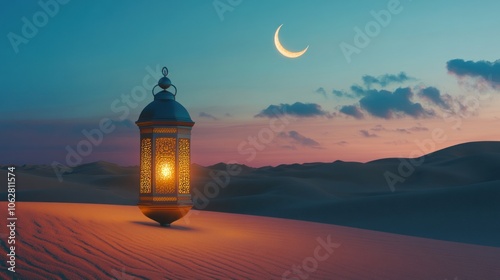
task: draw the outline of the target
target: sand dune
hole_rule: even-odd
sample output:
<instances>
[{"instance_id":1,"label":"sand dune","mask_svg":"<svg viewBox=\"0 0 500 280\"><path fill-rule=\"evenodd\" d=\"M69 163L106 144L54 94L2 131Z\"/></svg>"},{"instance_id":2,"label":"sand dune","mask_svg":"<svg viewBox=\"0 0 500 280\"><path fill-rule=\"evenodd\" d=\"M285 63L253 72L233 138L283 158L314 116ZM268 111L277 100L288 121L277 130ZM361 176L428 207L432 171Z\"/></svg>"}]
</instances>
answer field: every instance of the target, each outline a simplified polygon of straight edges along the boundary
<instances>
[{"instance_id":1,"label":"sand dune","mask_svg":"<svg viewBox=\"0 0 500 280\"><path fill-rule=\"evenodd\" d=\"M256 168L241 166L242 170L239 175L225 177L226 164L221 163L208 167L192 165L193 188L203 194L204 188L215 176L228 183L226 187L221 188L217 196L194 206L206 210L276 217L318 222L459 242L500 247L500 205L498 201L500 194L500 142L474 142L454 146L429 154L421 159L422 164L414 167L414 172L407 176L391 190L384 176L385 171L399 174L400 163L409 160L396 158L382 159L366 163L344 162L295 164ZM65 175L62 184L57 180L51 166L29 165L18 167L18 196L20 201L51 201L132 205L137 203L138 167L122 167L112 163L96 162L75 167L71 173ZM7 197L5 193L0 193L3 200ZM5 170L0 170L0 176L4 176Z\"/></svg>"},{"instance_id":2,"label":"sand dune","mask_svg":"<svg viewBox=\"0 0 500 280\"><path fill-rule=\"evenodd\" d=\"M160 227L143 216L137 207L112 205L22 202L18 204L18 213L16 279L238 279L283 279L302 279L291 271L293 265L301 266L302 276L308 279L410 279L414 280L475 279L487 280L499 279L500 273L500 248L494 248L419 238L310 222L204 211L192 211L190 215L167 228ZM3 279L10 279L11 275L5 274L5 261L1 262ZM329 235L331 245L328 252L318 239L327 243ZM7 250L5 238L1 238L1 246ZM6 203L0 203L0 208L7 209Z\"/></svg>"},{"instance_id":3,"label":"sand dune","mask_svg":"<svg viewBox=\"0 0 500 280\"><path fill-rule=\"evenodd\" d=\"M318 163L284 165L247 170L240 175L231 177L228 186L222 189L217 197L210 199L208 204L204 209L219 211L297 219L342 225L422 237L500 247L500 205L497 201L500 196L500 142L473 142L450 147L427 155L417 161L422 163L418 166L413 166L414 171L391 190L384 176L385 172L391 172L399 176L403 176L398 170L402 162L409 162L408 159L383 159L367 163L348 162ZM209 174L215 171L213 167L196 170L195 185L201 192L206 182L213 180ZM215 170L225 170L220 163Z\"/></svg>"}]
</instances>

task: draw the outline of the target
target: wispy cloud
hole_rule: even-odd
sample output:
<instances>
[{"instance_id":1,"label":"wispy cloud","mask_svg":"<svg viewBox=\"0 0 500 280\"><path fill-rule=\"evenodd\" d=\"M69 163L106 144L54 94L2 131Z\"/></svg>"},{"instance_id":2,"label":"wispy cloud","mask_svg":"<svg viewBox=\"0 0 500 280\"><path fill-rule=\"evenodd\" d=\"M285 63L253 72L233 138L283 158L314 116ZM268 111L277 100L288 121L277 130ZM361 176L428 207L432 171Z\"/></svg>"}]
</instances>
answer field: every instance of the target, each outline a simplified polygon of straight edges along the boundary
<instances>
[{"instance_id":1,"label":"wispy cloud","mask_svg":"<svg viewBox=\"0 0 500 280\"><path fill-rule=\"evenodd\" d=\"M202 118L210 119L211 120L218 120L218 118L217 118L211 114L204 112L200 112L198 116Z\"/></svg>"},{"instance_id":2,"label":"wispy cloud","mask_svg":"<svg viewBox=\"0 0 500 280\"><path fill-rule=\"evenodd\" d=\"M388 130L383 126L384 125L378 124L376 126L370 129L370 130L375 131L384 131Z\"/></svg>"},{"instance_id":3,"label":"wispy cloud","mask_svg":"<svg viewBox=\"0 0 500 280\"><path fill-rule=\"evenodd\" d=\"M380 124L376 124L373 128L370 128L371 131L380 132L393 132L406 134L410 134L413 132L429 131L427 130L429 129L420 125L407 128L387 128Z\"/></svg>"},{"instance_id":4,"label":"wispy cloud","mask_svg":"<svg viewBox=\"0 0 500 280\"><path fill-rule=\"evenodd\" d=\"M410 128L408 128L409 131L418 132L422 131L426 131L430 130L426 127L419 125L418 126L414 126Z\"/></svg>"},{"instance_id":5,"label":"wispy cloud","mask_svg":"<svg viewBox=\"0 0 500 280\"><path fill-rule=\"evenodd\" d=\"M349 93L345 91L341 90L333 89L332 92L333 95L337 97L344 98L351 98L351 99L356 97L355 94Z\"/></svg>"},{"instance_id":6,"label":"wispy cloud","mask_svg":"<svg viewBox=\"0 0 500 280\"><path fill-rule=\"evenodd\" d=\"M389 142L384 142L384 144L395 145L395 146L407 144L409 143L409 141L405 139L397 139L399 140L387 141Z\"/></svg>"},{"instance_id":7,"label":"wispy cloud","mask_svg":"<svg viewBox=\"0 0 500 280\"><path fill-rule=\"evenodd\" d=\"M409 134L411 134L411 132L406 129L402 128L397 128L393 131L400 133Z\"/></svg>"},{"instance_id":8,"label":"wispy cloud","mask_svg":"<svg viewBox=\"0 0 500 280\"><path fill-rule=\"evenodd\" d=\"M359 131L362 136L368 138L373 138L378 137L378 135L374 133L371 133L367 130L361 130Z\"/></svg>"},{"instance_id":9,"label":"wispy cloud","mask_svg":"<svg viewBox=\"0 0 500 280\"><path fill-rule=\"evenodd\" d=\"M383 87L384 87L390 84L400 84L412 79L414 79L408 76L403 72L398 73L400 74L386 74L376 77L369 75L365 75L361 78L365 86L369 88L373 85L377 84Z\"/></svg>"},{"instance_id":10,"label":"wispy cloud","mask_svg":"<svg viewBox=\"0 0 500 280\"><path fill-rule=\"evenodd\" d=\"M283 115L288 115L297 117L301 118L310 117L329 117L331 116L328 112L323 110L319 104L311 103L305 103L297 102L293 104L287 104L271 105L253 117L258 117L277 118Z\"/></svg>"},{"instance_id":11,"label":"wispy cloud","mask_svg":"<svg viewBox=\"0 0 500 280\"><path fill-rule=\"evenodd\" d=\"M125 119L121 120L112 120L112 123L118 127L134 128L135 129L136 127L133 121L132 121L128 119Z\"/></svg>"},{"instance_id":12,"label":"wispy cloud","mask_svg":"<svg viewBox=\"0 0 500 280\"><path fill-rule=\"evenodd\" d=\"M311 138L309 138L297 132L298 131L290 130L292 131L285 132L281 132L277 135L283 139L287 139L291 140L291 144L297 144L301 146L315 148L321 148L321 147L320 143Z\"/></svg>"},{"instance_id":13,"label":"wispy cloud","mask_svg":"<svg viewBox=\"0 0 500 280\"><path fill-rule=\"evenodd\" d=\"M324 97L327 98L327 94L325 89L322 87L320 87L314 91L315 93L320 94Z\"/></svg>"}]
</instances>

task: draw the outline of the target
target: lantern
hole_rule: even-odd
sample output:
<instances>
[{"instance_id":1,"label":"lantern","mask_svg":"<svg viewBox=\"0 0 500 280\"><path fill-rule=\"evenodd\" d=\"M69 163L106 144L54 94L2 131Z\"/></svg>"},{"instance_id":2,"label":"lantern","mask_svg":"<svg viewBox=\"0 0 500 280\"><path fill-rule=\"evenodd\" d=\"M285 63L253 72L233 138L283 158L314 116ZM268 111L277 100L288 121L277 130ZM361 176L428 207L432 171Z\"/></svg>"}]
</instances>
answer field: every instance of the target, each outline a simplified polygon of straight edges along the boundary
<instances>
[{"instance_id":1,"label":"lantern","mask_svg":"<svg viewBox=\"0 0 500 280\"><path fill-rule=\"evenodd\" d=\"M174 99L178 91L167 76L169 71L165 66L162 71L163 76L152 90L154 100L143 109L137 122L140 132L140 192L138 206L144 215L164 226L168 226L185 215L192 207L190 180L190 141L191 129L194 124L187 110ZM158 85L162 90L155 94L155 89ZM170 87L174 89L174 93L167 91Z\"/></svg>"}]
</instances>

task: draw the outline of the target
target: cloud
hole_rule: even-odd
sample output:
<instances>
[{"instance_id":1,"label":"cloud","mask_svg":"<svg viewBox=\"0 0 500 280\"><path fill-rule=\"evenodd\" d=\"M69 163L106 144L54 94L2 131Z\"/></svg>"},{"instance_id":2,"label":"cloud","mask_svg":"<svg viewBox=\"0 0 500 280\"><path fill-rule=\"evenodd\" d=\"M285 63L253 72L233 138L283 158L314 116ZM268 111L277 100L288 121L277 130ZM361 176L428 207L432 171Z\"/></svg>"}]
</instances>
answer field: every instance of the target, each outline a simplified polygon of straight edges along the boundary
<instances>
[{"instance_id":1,"label":"cloud","mask_svg":"<svg viewBox=\"0 0 500 280\"><path fill-rule=\"evenodd\" d=\"M494 88L500 87L500 60L496 60L495 62L484 61L484 60L475 62L473 61L466 61L462 59L454 59L447 62L447 68L449 72L459 77L466 77L479 78Z\"/></svg>"},{"instance_id":2,"label":"cloud","mask_svg":"<svg viewBox=\"0 0 500 280\"><path fill-rule=\"evenodd\" d=\"M343 140L335 143L334 144L342 146L349 144L347 143L349 142Z\"/></svg>"},{"instance_id":3,"label":"cloud","mask_svg":"<svg viewBox=\"0 0 500 280\"><path fill-rule=\"evenodd\" d=\"M449 94L442 94L436 87L424 86L412 86L400 87L396 89L385 89L371 88L372 85L379 85L384 86L396 83L402 83L415 79L402 72L398 74L387 74L376 77L368 75L362 76L363 85L354 84L350 86L348 91L334 89L332 92L335 96L342 97L347 97L359 99L359 103L348 105L339 106L340 109L332 114L340 113L351 116L357 119L363 119L369 116L386 119L390 119L408 116L415 118L433 117L437 117L439 112L453 113L454 106L457 100Z\"/></svg>"},{"instance_id":4,"label":"cloud","mask_svg":"<svg viewBox=\"0 0 500 280\"><path fill-rule=\"evenodd\" d=\"M408 140L404 139L398 139L400 140L395 140L387 142L384 142L384 144L397 145L395 146L400 145L408 144L409 142Z\"/></svg>"},{"instance_id":5,"label":"cloud","mask_svg":"<svg viewBox=\"0 0 500 280\"><path fill-rule=\"evenodd\" d=\"M362 96L366 95L366 93L365 89L362 89L364 88L358 85L352 85L350 88L353 93L353 95L358 96Z\"/></svg>"},{"instance_id":6,"label":"cloud","mask_svg":"<svg viewBox=\"0 0 500 280\"><path fill-rule=\"evenodd\" d=\"M443 97L438 89L434 87L427 87L420 90L419 95L437 105L445 109L449 109L450 107L448 103Z\"/></svg>"},{"instance_id":7,"label":"cloud","mask_svg":"<svg viewBox=\"0 0 500 280\"><path fill-rule=\"evenodd\" d=\"M200 112L198 116L202 118L205 118L213 120L217 120L219 119L214 116L208 113L204 112Z\"/></svg>"},{"instance_id":8,"label":"cloud","mask_svg":"<svg viewBox=\"0 0 500 280\"><path fill-rule=\"evenodd\" d=\"M346 92L347 91L333 89L332 92L333 95L337 97L354 98L356 97L355 94L350 93Z\"/></svg>"},{"instance_id":9,"label":"cloud","mask_svg":"<svg viewBox=\"0 0 500 280\"><path fill-rule=\"evenodd\" d=\"M415 126L408 129L409 131L418 132L422 131L426 131L430 130L426 127L421 126L419 125L420 126Z\"/></svg>"},{"instance_id":10,"label":"cloud","mask_svg":"<svg viewBox=\"0 0 500 280\"><path fill-rule=\"evenodd\" d=\"M319 87L319 88L315 90L315 93L321 94L322 95L326 98L327 97L325 89L323 87Z\"/></svg>"},{"instance_id":11,"label":"cloud","mask_svg":"<svg viewBox=\"0 0 500 280\"><path fill-rule=\"evenodd\" d=\"M386 131L387 129L383 126L379 124L374 127L369 130L376 131Z\"/></svg>"},{"instance_id":12,"label":"cloud","mask_svg":"<svg viewBox=\"0 0 500 280\"><path fill-rule=\"evenodd\" d=\"M278 136L284 139L289 139L291 140L293 144L297 144L306 147L317 148L321 148L321 146L318 142L311 138L306 137L297 132L298 131L290 130L292 131L284 132L279 132Z\"/></svg>"},{"instance_id":13,"label":"cloud","mask_svg":"<svg viewBox=\"0 0 500 280\"><path fill-rule=\"evenodd\" d=\"M378 137L378 135L374 133L371 133L367 130L361 130L359 131L360 133L363 137L372 138Z\"/></svg>"},{"instance_id":14,"label":"cloud","mask_svg":"<svg viewBox=\"0 0 500 280\"><path fill-rule=\"evenodd\" d=\"M293 150L297 150L296 146L292 145L281 145L280 147L284 149Z\"/></svg>"},{"instance_id":15,"label":"cloud","mask_svg":"<svg viewBox=\"0 0 500 280\"><path fill-rule=\"evenodd\" d=\"M426 111L420 103L415 103L410 99L413 97L413 93L411 89L407 87L408 88L399 88L392 92L385 90L368 90L366 95L359 101L361 107L373 116L386 119L390 119L395 117L400 114L411 116L415 118L433 115L432 111Z\"/></svg>"},{"instance_id":16,"label":"cloud","mask_svg":"<svg viewBox=\"0 0 500 280\"><path fill-rule=\"evenodd\" d=\"M344 107L343 105L339 111L344 114L351 116L357 119L363 119L364 117L363 113L361 111L357 106L353 105L345 105Z\"/></svg>"},{"instance_id":17,"label":"cloud","mask_svg":"<svg viewBox=\"0 0 500 280\"><path fill-rule=\"evenodd\" d=\"M350 92L345 92L347 91L334 89L333 88L332 92L335 96L340 97L354 98L357 97L365 96L368 92L372 85L377 84L384 87L390 84L397 83L402 83L409 80L413 80L414 79L408 76L403 72L396 75L392 74L387 74L376 77L369 75L363 75L362 79L364 87L359 85L355 84L350 87Z\"/></svg>"},{"instance_id":18,"label":"cloud","mask_svg":"<svg viewBox=\"0 0 500 280\"><path fill-rule=\"evenodd\" d=\"M297 102L293 104L287 104L271 105L253 117L258 117L277 118L284 115L288 115L298 117L330 117L331 115L326 111L322 110L321 106L317 104L313 103L305 103Z\"/></svg>"},{"instance_id":19,"label":"cloud","mask_svg":"<svg viewBox=\"0 0 500 280\"><path fill-rule=\"evenodd\" d=\"M372 85L377 84L384 87L390 84L397 83L402 83L409 80L414 80L410 77L403 72L396 75L392 74L387 74L376 77L369 75L363 75L362 79L364 87L356 84L350 86L350 92L342 90L334 89L332 90L332 94L338 97L354 98L357 97L365 96L368 92ZM321 93L319 90L324 90L322 87L315 91Z\"/></svg>"},{"instance_id":20,"label":"cloud","mask_svg":"<svg viewBox=\"0 0 500 280\"><path fill-rule=\"evenodd\" d=\"M377 84L383 87L393 83L399 83L399 84L412 79L411 77L407 76L404 72L400 72L400 73L396 75L392 74L386 74L376 77L369 75L364 75L362 78L363 82L366 87L370 88L372 85Z\"/></svg>"},{"instance_id":21,"label":"cloud","mask_svg":"<svg viewBox=\"0 0 500 280\"><path fill-rule=\"evenodd\" d=\"M112 123L118 127L135 128L136 128L134 122L128 119L125 119L121 120L112 120Z\"/></svg>"},{"instance_id":22,"label":"cloud","mask_svg":"<svg viewBox=\"0 0 500 280\"><path fill-rule=\"evenodd\" d=\"M347 93L343 91L334 89L332 90L332 94L333 94L338 97L344 97Z\"/></svg>"},{"instance_id":23,"label":"cloud","mask_svg":"<svg viewBox=\"0 0 500 280\"><path fill-rule=\"evenodd\" d=\"M376 125L376 126L370 129L370 130L380 132L380 131L389 132L395 132L408 134L412 133L410 132L406 129L403 128L389 129L386 128L381 125Z\"/></svg>"},{"instance_id":24,"label":"cloud","mask_svg":"<svg viewBox=\"0 0 500 280\"><path fill-rule=\"evenodd\" d=\"M397 128L393 131L406 134L411 134L411 132L406 129L402 128Z\"/></svg>"},{"instance_id":25,"label":"cloud","mask_svg":"<svg viewBox=\"0 0 500 280\"><path fill-rule=\"evenodd\" d=\"M408 128L400 128L390 129L385 127L380 124L376 125L370 129L371 131L382 132L380 131L389 132L394 132L407 134L411 134L413 132L426 131L429 129L428 128L421 126L416 126Z\"/></svg>"}]
</instances>

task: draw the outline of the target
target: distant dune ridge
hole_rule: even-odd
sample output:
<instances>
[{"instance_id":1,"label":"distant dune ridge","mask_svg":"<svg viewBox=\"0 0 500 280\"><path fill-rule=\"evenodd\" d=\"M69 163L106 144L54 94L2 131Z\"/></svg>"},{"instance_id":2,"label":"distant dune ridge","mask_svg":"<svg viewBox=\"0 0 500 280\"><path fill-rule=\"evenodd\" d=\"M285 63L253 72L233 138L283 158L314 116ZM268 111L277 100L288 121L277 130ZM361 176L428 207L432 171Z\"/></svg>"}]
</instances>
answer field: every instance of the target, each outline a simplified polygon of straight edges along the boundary
<instances>
[{"instance_id":1,"label":"distant dune ridge","mask_svg":"<svg viewBox=\"0 0 500 280\"><path fill-rule=\"evenodd\" d=\"M406 159L391 158L372 161L367 163L345 162L295 164L256 168L240 166L241 172L234 177L226 173L228 166L222 163L207 167L192 165L192 181L198 209L286 218L334 224L444 240L500 247L500 142L473 142L454 146L434 152L414 161L423 162L411 172L401 172L402 162L411 162ZM122 167L108 162L95 162L75 167L71 173L64 175L62 184L58 181L51 167L42 165L26 165L17 167L18 180L17 201L40 201L96 203L135 205L138 197L139 167ZM218 188L218 194L213 197L207 195L205 187L212 182L224 185ZM404 179L389 187L385 174L391 173ZM6 166L1 166L0 173L5 173ZM2 200L6 198L6 193L1 193Z\"/></svg>"}]
</instances>

